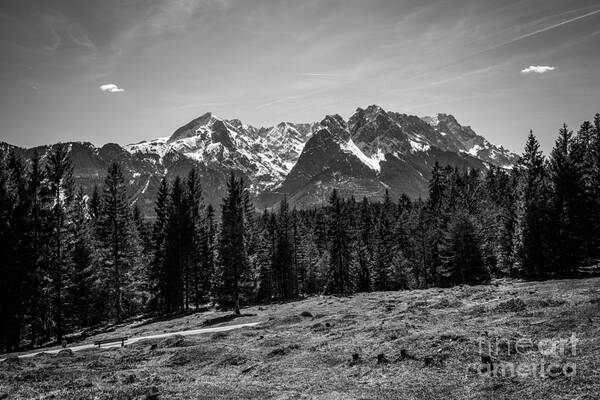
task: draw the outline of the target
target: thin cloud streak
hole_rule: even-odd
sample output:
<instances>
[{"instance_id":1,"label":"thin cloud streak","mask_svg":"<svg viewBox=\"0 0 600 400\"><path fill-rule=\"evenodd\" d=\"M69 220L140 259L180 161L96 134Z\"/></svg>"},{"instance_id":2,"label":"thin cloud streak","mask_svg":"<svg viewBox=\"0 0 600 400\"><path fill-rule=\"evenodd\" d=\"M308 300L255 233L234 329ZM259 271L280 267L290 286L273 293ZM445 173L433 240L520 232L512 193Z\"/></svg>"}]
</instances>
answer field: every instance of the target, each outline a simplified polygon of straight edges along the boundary
<instances>
[{"instance_id":1,"label":"thin cloud streak","mask_svg":"<svg viewBox=\"0 0 600 400\"><path fill-rule=\"evenodd\" d=\"M334 78L341 77L346 77L348 76L344 74L326 73L304 73L300 74L303 76L318 77L336 77Z\"/></svg>"},{"instance_id":2,"label":"thin cloud streak","mask_svg":"<svg viewBox=\"0 0 600 400\"><path fill-rule=\"evenodd\" d=\"M454 66L459 65L468 60L478 56L506 46L520 41L558 28L580 20L600 13L600 9L599 9L561 22L514 38L510 40L487 48L483 50L475 52L453 62L442 65L436 68L407 79L410 80L420 78L429 74L432 72L445 69Z\"/></svg>"}]
</instances>

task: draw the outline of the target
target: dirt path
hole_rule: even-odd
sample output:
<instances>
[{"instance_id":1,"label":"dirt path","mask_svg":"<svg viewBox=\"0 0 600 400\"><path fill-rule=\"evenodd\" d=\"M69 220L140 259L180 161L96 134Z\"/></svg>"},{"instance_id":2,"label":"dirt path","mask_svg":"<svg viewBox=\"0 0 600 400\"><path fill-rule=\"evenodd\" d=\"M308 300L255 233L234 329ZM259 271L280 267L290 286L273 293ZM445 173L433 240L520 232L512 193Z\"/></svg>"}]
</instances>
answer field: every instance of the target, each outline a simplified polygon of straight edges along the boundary
<instances>
[{"instance_id":1,"label":"dirt path","mask_svg":"<svg viewBox=\"0 0 600 400\"><path fill-rule=\"evenodd\" d=\"M223 332L246 327L250 327L258 325L261 322L250 323L242 324L218 327L206 328L165 333L153 335L129 338L129 339L125 341L125 345L132 344L142 340L147 340L164 338L177 335L184 336L190 336L208 333ZM18 355L19 358L30 358L42 353L51 354L55 354L64 349L62 348L53 348L55 349L42 350ZM92 343L88 344L66 347L74 352L97 347ZM121 342L117 342L103 345L102 348L121 347ZM1 358L0 362L5 361L7 358Z\"/></svg>"}]
</instances>

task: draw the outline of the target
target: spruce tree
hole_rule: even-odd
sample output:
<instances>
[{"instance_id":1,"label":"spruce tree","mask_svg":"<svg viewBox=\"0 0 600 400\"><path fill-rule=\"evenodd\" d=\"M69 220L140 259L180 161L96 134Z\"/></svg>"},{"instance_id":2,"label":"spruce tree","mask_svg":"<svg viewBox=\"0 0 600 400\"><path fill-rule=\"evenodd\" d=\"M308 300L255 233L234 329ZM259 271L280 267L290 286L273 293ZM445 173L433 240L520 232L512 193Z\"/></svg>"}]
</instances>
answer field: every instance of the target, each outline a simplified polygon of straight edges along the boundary
<instances>
[{"instance_id":1,"label":"spruce tree","mask_svg":"<svg viewBox=\"0 0 600 400\"><path fill-rule=\"evenodd\" d=\"M587 224L588 217L585 208L585 192L583 172L583 159L585 148L580 148L575 142L572 133L565 124L559 132L559 136L550 157L549 167L550 177L552 184L552 204L554 233L553 238L554 260L555 264L554 271L558 276L570 277L575 275L578 267L581 266L582 257L586 249L583 229ZM586 147L589 140L588 132L583 132L584 137L582 145Z\"/></svg>"},{"instance_id":2,"label":"spruce tree","mask_svg":"<svg viewBox=\"0 0 600 400\"><path fill-rule=\"evenodd\" d=\"M444 283L450 286L460 284L479 284L489 280L489 275L484 268L483 260L479 243L474 226L468 217L464 215L456 215L450 224L441 246L441 255L442 265L440 271Z\"/></svg>"},{"instance_id":3,"label":"spruce tree","mask_svg":"<svg viewBox=\"0 0 600 400\"><path fill-rule=\"evenodd\" d=\"M180 178L177 176L173 183L171 191L167 217L165 257L162 274L163 286L163 290L162 297L164 301L166 312L183 311L185 304L185 275L188 271L187 265L190 236L190 221L183 186Z\"/></svg>"},{"instance_id":4,"label":"spruce tree","mask_svg":"<svg viewBox=\"0 0 600 400\"><path fill-rule=\"evenodd\" d=\"M195 308L198 309L202 296L200 292L201 288L202 271L201 258L201 237L203 229L201 222L201 213L203 210L201 185L199 179L196 169L192 168L189 173L186 182L186 202L189 208L189 229L190 233L189 248L189 258L187 264L189 264L189 269L185 275L186 309L189 307L189 298L191 290L190 283L191 279L193 282L193 296Z\"/></svg>"},{"instance_id":5,"label":"spruce tree","mask_svg":"<svg viewBox=\"0 0 600 400\"><path fill-rule=\"evenodd\" d=\"M11 151L8 158L7 167L7 176L3 179L6 186L4 196L7 203L1 216L6 219L3 225L2 246L5 250L0 254L3 268L0 272L0 289L3 297L0 316L3 320L2 324L5 325L1 335L4 342L0 346L12 350L19 350L23 336L26 310L26 300L29 296L27 283L31 262L31 240L30 199L28 192L26 168L21 158Z\"/></svg>"},{"instance_id":6,"label":"spruce tree","mask_svg":"<svg viewBox=\"0 0 600 400\"><path fill-rule=\"evenodd\" d=\"M67 300L70 320L73 326L78 327L85 327L91 325L94 311L91 306L93 303L93 294L92 259L93 255L90 225L87 215L87 208L85 202L83 189L80 187L74 198L73 204L72 221L69 227L71 240L70 263L67 293Z\"/></svg>"},{"instance_id":7,"label":"spruce tree","mask_svg":"<svg viewBox=\"0 0 600 400\"><path fill-rule=\"evenodd\" d=\"M394 246L393 227L394 223L393 219L393 206L387 190L386 191L384 200L380 208L376 230L376 241L374 255L373 288L377 291L384 291L389 289L390 279L389 270L391 266L395 251Z\"/></svg>"},{"instance_id":8,"label":"spruce tree","mask_svg":"<svg viewBox=\"0 0 600 400\"><path fill-rule=\"evenodd\" d=\"M235 315L240 315L240 291L241 279L247 266L245 243L244 212L244 186L243 179L237 179L232 171L227 183L227 193L222 203L221 224L218 249L219 259L219 268L216 281L217 287L216 294L220 303L224 305L233 305Z\"/></svg>"},{"instance_id":9,"label":"spruce tree","mask_svg":"<svg viewBox=\"0 0 600 400\"><path fill-rule=\"evenodd\" d=\"M519 228L517 240L520 247L519 251L523 276L532 279L547 277L547 267L550 263L548 228L549 224L547 173L544 166L544 159L538 141L531 131L527 140L524 152L520 159L517 167L521 176Z\"/></svg>"},{"instance_id":10,"label":"spruce tree","mask_svg":"<svg viewBox=\"0 0 600 400\"><path fill-rule=\"evenodd\" d=\"M371 282L372 252L372 244L373 226L371 218L371 214L370 205L366 197L364 197L360 209L360 218L358 250L358 258L359 270L357 276L357 292L370 292L372 287Z\"/></svg>"},{"instance_id":11,"label":"spruce tree","mask_svg":"<svg viewBox=\"0 0 600 400\"><path fill-rule=\"evenodd\" d=\"M46 176L48 180L48 202L51 203L50 210L50 218L52 249L51 261L53 271L52 275L53 289L53 318L55 326L55 333L57 342L62 342L64 327L63 307L64 273L67 267L65 251L66 247L66 231L71 203L73 198L73 189L72 164L68 154L69 150L66 144L58 144L52 147L47 157L46 168Z\"/></svg>"},{"instance_id":12,"label":"spruce tree","mask_svg":"<svg viewBox=\"0 0 600 400\"><path fill-rule=\"evenodd\" d=\"M351 262L349 244L349 239L347 229L347 221L345 217L342 201L334 188L329 200L329 251L330 255L328 276L328 280L325 293L343 295L351 293L352 289L349 271Z\"/></svg>"},{"instance_id":13,"label":"spruce tree","mask_svg":"<svg viewBox=\"0 0 600 400\"><path fill-rule=\"evenodd\" d=\"M207 301L212 297L214 298L213 287L213 281L215 277L215 240L217 229L217 225L215 221L215 212L213 207L210 203L205 210L200 239L201 241L200 247L202 264L202 274L200 280L201 292L204 296L202 300Z\"/></svg>"},{"instance_id":14,"label":"spruce tree","mask_svg":"<svg viewBox=\"0 0 600 400\"><path fill-rule=\"evenodd\" d=\"M279 212L275 224L275 247L273 253L272 270L278 297L282 299L288 299L292 297L293 286L293 276L292 272L293 264L293 251L290 236L290 222L289 207L286 195L280 202Z\"/></svg>"},{"instance_id":15,"label":"spruce tree","mask_svg":"<svg viewBox=\"0 0 600 400\"><path fill-rule=\"evenodd\" d=\"M30 299L29 304L30 312L31 346L36 346L38 342L38 338L43 328L42 320L43 274L43 269L44 213L42 198L44 189L44 171L40 163L40 158L38 152L34 150L34 154L31 160L31 168L28 177L28 194L31 204L31 211L30 215L31 221L31 266L29 278L29 293Z\"/></svg>"},{"instance_id":16,"label":"spruce tree","mask_svg":"<svg viewBox=\"0 0 600 400\"><path fill-rule=\"evenodd\" d=\"M109 167L104 183L101 204L101 215L100 219L102 240L108 254L106 264L112 271L112 281L111 288L113 316L118 323L122 321L123 315L123 295L124 277L131 263L130 251L131 247L131 240L129 226L131 220L128 209L126 188L122 170L120 165L114 161Z\"/></svg>"},{"instance_id":17,"label":"spruce tree","mask_svg":"<svg viewBox=\"0 0 600 400\"><path fill-rule=\"evenodd\" d=\"M155 211L156 217L152 229L152 260L150 264L149 280L150 298L148 305L148 309L153 312L164 311L165 306L162 295L166 290L164 286L163 271L165 261L166 241L166 233L168 213L169 189L166 178L163 178L160 183L155 203Z\"/></svg>"}]
</instances>

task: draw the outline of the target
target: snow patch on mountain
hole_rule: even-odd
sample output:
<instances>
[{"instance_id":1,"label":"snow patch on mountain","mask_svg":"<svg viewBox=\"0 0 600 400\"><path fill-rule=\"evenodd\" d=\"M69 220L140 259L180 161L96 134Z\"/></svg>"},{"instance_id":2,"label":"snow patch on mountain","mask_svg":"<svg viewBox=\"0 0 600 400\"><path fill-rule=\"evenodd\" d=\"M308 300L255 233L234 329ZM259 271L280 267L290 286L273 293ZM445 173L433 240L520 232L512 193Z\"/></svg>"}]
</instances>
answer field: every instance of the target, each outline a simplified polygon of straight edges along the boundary
<instances>
[{"instance_id":1,"label":"snow patch on mountain","mask_svg":"<svg viewBox=\"0 0 600 400\"><path fill-rule=\"evenodd\" d=\"M374 170L379 172L381 170L380 165L380 160L386 160L382 152L378 152L375 157L367 157L355 144L351 138L347 143L339 144L342 151L350 153L354 155L364 164L370 168Z\"/></svg>"},{"instance_id":2,"label":"snow patch on mountain","mask_svg":"<svg viewBox=\"0 0 600 400\"><path fill-rule=\"evenodd\" d=\"M413 151L416 152L423 152L428 151L431 147L430 145L422 142L418 142L414 140L410 140L410 144Z\"/></svg>"}]
</instances>

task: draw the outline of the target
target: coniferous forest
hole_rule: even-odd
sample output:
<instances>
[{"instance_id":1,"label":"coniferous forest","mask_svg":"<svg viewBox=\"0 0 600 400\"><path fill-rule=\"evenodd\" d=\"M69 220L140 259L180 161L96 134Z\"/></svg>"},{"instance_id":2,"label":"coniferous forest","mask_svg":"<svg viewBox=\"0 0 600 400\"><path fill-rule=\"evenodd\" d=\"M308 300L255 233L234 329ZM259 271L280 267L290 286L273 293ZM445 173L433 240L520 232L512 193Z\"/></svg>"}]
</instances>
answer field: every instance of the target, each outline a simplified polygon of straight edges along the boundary
<instances>
[{"instance_id":1,"label":"coniferous forest","mask_svg":"<svg viewBox=\"0 0 600 400\"><path fill-rule=\"evenodd\" d=\"M0 350L5 351L64 341L87 328L125 321L135 316L178 314L216 305L240 313L240 306L315 294L345 295L360 292L396 290L485 283L492 278L507 277L534 280L575 277L594 273L600 257L600 113L591 122L584 122L576 133L562 126L551 154L544 156L534 134L529 134L520 160L512 169L462 170L436 163L432 168L428 199L384 198L381 202L340 197L334 189L326 206L295 210L285 197L275 209L257 212L244 181L232 173L227 184L227 194L218 205L205 204L197 171L170 181L163 180L155 202L155 218L144 220L139 209L128 199L121 165L115 163L109 168L103 185L86 194L74 184L67 145L54 145L49 153L26 160L11 152L0 155Z\"/></svg>"}]
</instances>

